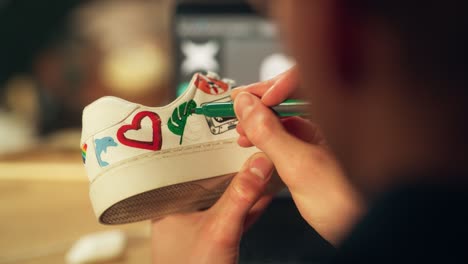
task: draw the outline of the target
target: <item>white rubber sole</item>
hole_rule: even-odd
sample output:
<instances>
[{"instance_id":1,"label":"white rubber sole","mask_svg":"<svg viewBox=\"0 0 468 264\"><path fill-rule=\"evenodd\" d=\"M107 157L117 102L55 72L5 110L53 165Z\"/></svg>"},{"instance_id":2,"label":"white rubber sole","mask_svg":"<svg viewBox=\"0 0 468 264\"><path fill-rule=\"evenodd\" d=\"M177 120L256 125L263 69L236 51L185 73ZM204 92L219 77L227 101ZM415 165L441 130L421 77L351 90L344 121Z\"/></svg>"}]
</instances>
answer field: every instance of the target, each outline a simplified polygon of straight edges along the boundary
<instances>
[{"instance_id":1,"label":"white rubber sole","mask_svg":"<svg viewBox=\"0 0 468 264\"><path fill-rule=\"evenodd\" d=\"M107 224L119 224L164 217L169 214L183 212L194 211L209 207L216 201L226 188L231 178L251 155L259 151L255 147L249 148L242 148L238 146L235 139L229 139L170 149L142 155L126 160L115 165L98 175L90 186L90 196L94 211L100 222Z\"/></svg>"}]
</instances>

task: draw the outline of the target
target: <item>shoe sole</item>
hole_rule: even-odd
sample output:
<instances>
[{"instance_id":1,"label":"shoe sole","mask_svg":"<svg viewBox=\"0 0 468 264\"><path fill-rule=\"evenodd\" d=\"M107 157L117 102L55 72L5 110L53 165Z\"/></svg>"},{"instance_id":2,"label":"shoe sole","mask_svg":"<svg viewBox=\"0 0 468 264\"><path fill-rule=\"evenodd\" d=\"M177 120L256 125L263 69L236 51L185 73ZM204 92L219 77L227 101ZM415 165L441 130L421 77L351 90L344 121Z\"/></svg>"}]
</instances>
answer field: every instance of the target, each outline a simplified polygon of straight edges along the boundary
<instances>
[{"instance_id":1,"label":"shoe sole","mask_svg":"<svg viewBox=\"0 0 468 264\"><path fill-rule=\"evenodd\" d=\"M254 147L247 149L238 146L235 139L229 139L169 149L142 155L112 165L96 177L90 186L90 196L94 211L102 224L121 224L150 219L158 219L170 214L195 211L211 207L223 193L232 177L241 167L248 158L259 150Z\"/></svg>"}]
</instances>

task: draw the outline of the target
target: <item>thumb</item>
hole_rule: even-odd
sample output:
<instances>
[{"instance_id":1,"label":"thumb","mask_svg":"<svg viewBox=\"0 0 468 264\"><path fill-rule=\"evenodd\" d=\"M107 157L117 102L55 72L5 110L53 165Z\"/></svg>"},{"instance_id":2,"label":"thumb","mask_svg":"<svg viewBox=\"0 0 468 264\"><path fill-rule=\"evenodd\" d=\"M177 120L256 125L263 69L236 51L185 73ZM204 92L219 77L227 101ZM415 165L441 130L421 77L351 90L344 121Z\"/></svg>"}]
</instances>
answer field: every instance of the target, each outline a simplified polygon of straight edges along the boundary
<instances>
[{"instance_id":1,"label":"thumb","mask_svg":"<svg viewBox=\"0 0 468 264\"><path fill-rule=\"evenodd\" d=\"M278 117L255 96L246 92L242 92L236 97L235 104L235 111L244 132L249 141L258 148L266 153L273 162L284 182L290 189L294 187L296 180L288 175L294 175L298 173L289 173L290 171L300 167L304 157L314 157L317 151L317 147L301 140L290 134L286 131Z\"/></svg>"},{"instance_id":2,"label":"thumb","mask_svg":"<svg viewBox=\"0 0 468 264\"><path fill-rule=\"evenodd\" d=\"M215 223L214 226L215 230L211 230L215 236L223 237L225 241L236 243L244 228L244 221L250 210L260 198L264 192L273 170L273 164L264 153L256 153L248 160L240 172L234 178L224 193L214 206L210 208L210 215L214 216Z\"/></svg>"}]
</instances>

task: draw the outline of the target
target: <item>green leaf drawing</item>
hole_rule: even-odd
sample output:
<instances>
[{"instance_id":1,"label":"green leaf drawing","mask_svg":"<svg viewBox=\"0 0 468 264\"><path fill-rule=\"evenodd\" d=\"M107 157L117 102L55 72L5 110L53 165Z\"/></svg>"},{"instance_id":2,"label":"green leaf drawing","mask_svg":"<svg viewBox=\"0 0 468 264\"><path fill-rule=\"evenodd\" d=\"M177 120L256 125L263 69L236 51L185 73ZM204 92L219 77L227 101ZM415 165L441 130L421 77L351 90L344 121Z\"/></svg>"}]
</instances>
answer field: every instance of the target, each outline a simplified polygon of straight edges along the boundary
<instances>
[{"instance_id":1,"label":"green leaf drawing","mask_svg":"<svg viewBox=\"0 0 468 264\"><path fill-rule=\"evenodd\" d=\"M179 144L182 144L183 136L188 117L192 114L192 109L196 108L197 106L196 102L193 100L188 101L190 102L185 102L174 109L172 115L169 119L167 125L168 125L168 129L173 133L180 136L180 140Z\"/></svg>"}]
</instances>

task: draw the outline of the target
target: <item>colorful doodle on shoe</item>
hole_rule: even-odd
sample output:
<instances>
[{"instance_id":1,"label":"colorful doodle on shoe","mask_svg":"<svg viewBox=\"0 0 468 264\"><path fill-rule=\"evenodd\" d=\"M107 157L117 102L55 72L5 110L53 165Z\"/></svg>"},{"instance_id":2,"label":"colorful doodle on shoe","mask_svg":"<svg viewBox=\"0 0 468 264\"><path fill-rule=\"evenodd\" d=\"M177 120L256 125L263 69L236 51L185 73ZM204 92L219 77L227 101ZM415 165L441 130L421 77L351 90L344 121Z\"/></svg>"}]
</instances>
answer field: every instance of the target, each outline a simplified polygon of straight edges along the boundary
<instances>
[{"instance_id":1,"label":"colorful doodle on shoe","mask_svg":"<svg viewBox=\"0 0 468 264\"><path fill-rule=\"evenodd\" d=\"M101 156L103 152L106 153L107 153L107 148L109 147L113 147L117 146L117 144L112 137L103 137L105 138L96 139L95 142L95 151L97 160L100 166L100 167L104 167L108 165L109 165L109 163L105 161L102 160Z\"/></svg>"},{"instance_id":2,"label":"colorful doodle on shoe","mask_svg":"<svg viewBox=\"0 0 468 264\"><path fill-rule=\"evenodd\" d=\"M192 114L192 109L196 108L197 106L196 102L193 100L188 101L190 102L185 102L174 109L172 115L169 119L167 125L168 125L168 129L173 133L180 136L180 140L179 144L182 144L183 136L188 117Z\"/></svg>"},{"instance_id":3,"label":"colorful doodle on shoe","mask_svg":"<svg viewBox=\"0 0 468 264\"><path fill-rule=\"evenodd\" d=\"M87 147L87 144L86 143L82 145L81 150L81 154L83 162L84 163L86 163Z\"/></svg>"},{"instance_id":4,"label":"colorful doodle on shoe","mask_svg":"<svg viewBox=\"0 0 468 264\"><path fill-rule=\"evenodd\" d=\"M229 89L229 85L223 81L212 78L207 77L201 74L197 74L197 78L194 83L197 88L204 92L208 94L215 95L219 95L225 92Z\"/></svg>"},{"instance_id":5,"label":"colorful doodle on shoe","mask_svg":"<svg viewBox=\"0 0 468 264\"><path fill-rule=\"evenodd\" d=\"M120 143L130 147L156 151L160 150L162 145L161 122L159 115L153 112L149 111L143 111L136 114L133 119L131 124L120 127L117 132L117 137ZM125 133L130 130L134 130L138 131L142 128L141 123L144 118L149 118L152 123L152 141L142 141L126 137ZM142 130L141 133L145 133Z\"/></svg>"},{"instance_id":6,"label":"colorful doodle on shoe","mask_svg":"<svg viewBox=\"0 0 468 264\"><path fill-rule=\"evenodd\" d=\"M221 134L236 128L238 121L236 118L216 117L209 117L205 116L206 120L212 134L215 135ZM233 100L228 96L217 100L210 102L203 103L201 106L208 103L219 102L228 102Z\"/></svg>"}]
</instances>

